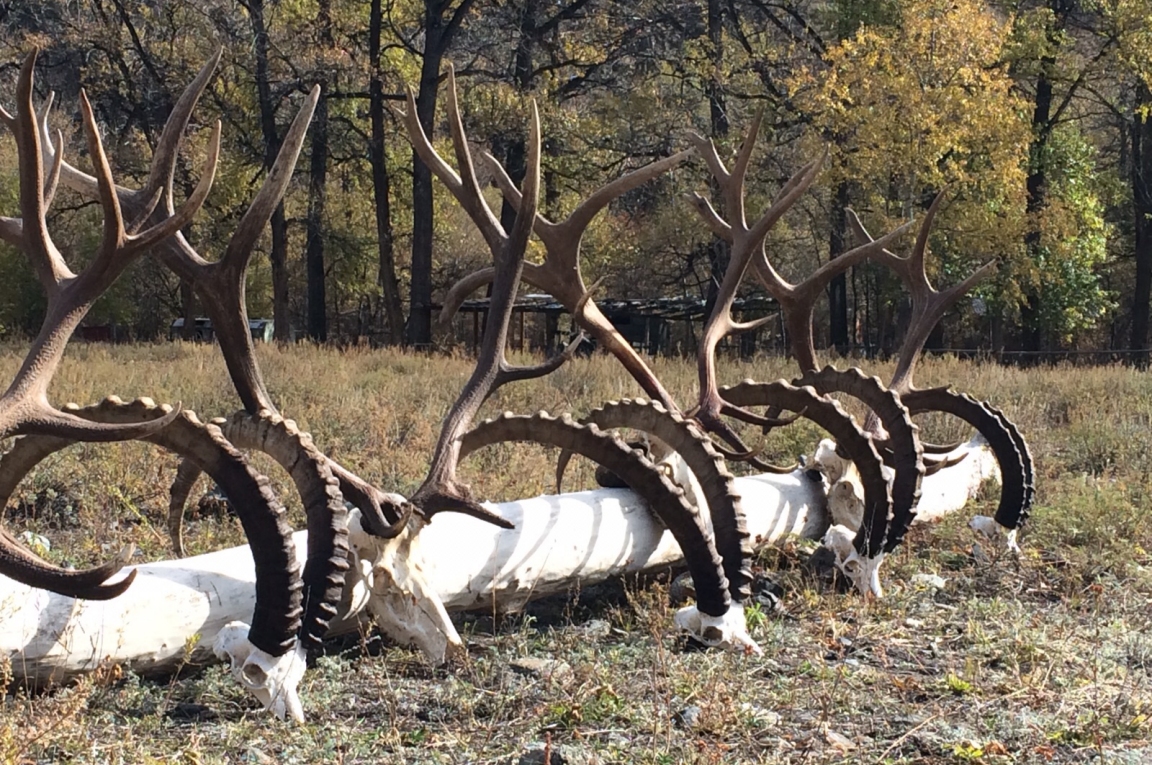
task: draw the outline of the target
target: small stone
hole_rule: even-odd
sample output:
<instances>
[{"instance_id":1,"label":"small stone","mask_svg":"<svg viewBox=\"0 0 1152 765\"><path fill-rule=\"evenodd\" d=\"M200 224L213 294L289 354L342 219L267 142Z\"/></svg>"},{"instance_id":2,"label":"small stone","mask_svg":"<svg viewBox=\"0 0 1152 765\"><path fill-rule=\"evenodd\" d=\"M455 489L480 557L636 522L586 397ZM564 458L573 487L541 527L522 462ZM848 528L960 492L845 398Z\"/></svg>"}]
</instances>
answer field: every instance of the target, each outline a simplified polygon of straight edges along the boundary
<instances>
[{"instance_id":1,"label":"small stone","mask_svg":"<svg viewBox=\"0 0 1152 765\"><path fill-rule=\"evenodd\" d=\"M778 713L747 702L743 702L740 707L741 711L750 720L763 727L774 727L780 723L781 718Z\"/></svg>"},{"instance_id":2,"label":"small stone","mask_svg":"<svg viewBox=\"0 0 1152 765\"><path fill-rule=\"evenodd\" d=\"M515 672L525 676L549 681L553 681L563 684L573 680L573 670L569 664L561 660L538 657L523 657L510 662L509 667Z\"/></svg>"},{"instance_id":3,"label":"small stone","mask_svg":"<svg viewBox=\"0 0 1152 765\"><path fill-rule=\"evenodd\" d=\"M265 765L275 763L275 759L254 746L250 746L245 753L244 758L245 762L252 763L259 765Z\"/></svg>"},{"instance_id":4,"label":"small stone","mask_svg":"<svg viewBox=\"0 0 1152 765\"><path fill-rule=\"evenodd\" d=\"M915 585L938 590L944 590L947 580L935 574L927 573L921 573L913 576L911 581Z\"/></svg>"},{"instance_id":5,"label":"small stone","mask_svg":"<svg viewBox=\"0 0 1152 765\"><path fill-rule=\"evenodd\" d=\"M672 606L678 606L683 605L696 597L694 583L690 574L686 572L674 578L669 587L669 596Z\"/></svg>"},{"instance_id":6,"label":"small stone","mask_svg":"<svg viewBox=\"0 0 1152 765\"><path fill-rule=\"evenodd\" d=\"M846 752L856 748L855 744L845 736L830 728L825 728L824 733L826 741L834 748L842 752Z\"/></svg>"},{"instance_id":7,"label":"small stone","mask_svg":"<svg viewBox=\"0 0 1152 765\"><path fill-rule=\"evenodd\" d=\"M579 630L584 636L594 638L603 638L608 636L611 632L611 625L608 621L601 619L593 619L581 626Z\"/></svg>"},{"instance_id":8,"label":"small stone","mask_svg":"<svg viewBox=\"0 0 1152 765\"><path fill-rule=\"evenodd\" d=\"M577 747L571 745L541 742L532 742L526 746L524 751L515 762L515 765L596 765L599 759L589 755ZM548 755L547 761L545 757L546 751Z\"/></svg>"},{"instance_id":9,"label":"small stone","mask_svg":"<svg viewBox=\"0 0 1152 765\"><path fill-rule=\"evenodd\" d=\"M673 722L681 729L689 730L695 727L699 722L702 711L700 707L695 705L689 705L680 710L673 715Z\"/></svg>"}]
</instances>

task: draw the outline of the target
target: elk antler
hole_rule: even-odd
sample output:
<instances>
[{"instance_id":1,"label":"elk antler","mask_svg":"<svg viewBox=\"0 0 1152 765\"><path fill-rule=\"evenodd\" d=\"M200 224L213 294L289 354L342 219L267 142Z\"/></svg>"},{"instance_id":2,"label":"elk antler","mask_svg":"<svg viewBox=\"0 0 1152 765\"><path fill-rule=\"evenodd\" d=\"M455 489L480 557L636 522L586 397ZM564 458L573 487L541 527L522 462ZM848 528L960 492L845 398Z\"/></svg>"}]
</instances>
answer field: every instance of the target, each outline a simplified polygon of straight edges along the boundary
<instances>
[{"instance_id":1,"label":"elk antler","mask_svg":"<svg viewBox=\"0 0 1152 765\"><path fill-rule=\"evenodd\" d=\"M754 329L766 322L766 318L743 323L734 321L731 311L739 287L757 251L770 230L807 189L815 178L823 158L801 168L782 188L768 209L750 227L745 217L744 181L762 119L762 111L754 119L730 171L724 166L713 142L695 133L690 134L690 139L708 166L719 188L730 221L724 221L708 200L695 193L690 199L712 230L731 244L730 261L717 292L713 313L706 322L698 352L699 398L694 417L709 431L715 433L732 446L747 453L747 449L721 415L728 415L749 423L771 428L787 422L761 416L723 400L719 394L714 355L718 344L727 334Z\"/></svg>"},{"instance_id":2,"label":"elk antler","mask_svg":"<svg viewBox=\"0 0 1152 765\"><path fill-rule=\"evenodd\" d=\"M513 376L502 357L506 333L517 286L525 268L522 257L533 227L546 233L551 265L537 267L536 274L544 273L544 283L569 298L574 316L584 316L589 297L579 278L577 257L579 238L594 215L613 197L678 161L679 157L658 163L608 185L579 207L568 220L558 226L543 220L536 212L540 156L538 118L534 104L527 170L522 191L513 193L506 175L494 160L489 160L504 179L505 192L518 210L512 232L506 235L479 190L458 109L454 74L449 70L447 104L459 175L434 151L415 115L415 102L409 90L409 112L402 115L417 153L450 190L480 229L494 257L489 319L475 372L445 421L429 476L411 500L427 514L438 509L466 509L484 512L455 477L456 464L465 452L494 440L536 440L585 454L620 474L649 502L652 510L666 522L683 549L697 584L697 606L680 616L680 622L708 642L712 633L724 636L715 642L752 647L743 624L742 609L733 607L727 578L710 531L695 508L685 501L681 490L670 491L668 479L618 441L600 436L594 426L585 426L539 414L536 418L505 417L465 432L483 400L502 382L547 372L559 364L553 361ZM605 320L593 323L597 331L626 344ZM737 522L733 496L731 524L715 524L736 534ZM560 272L565 272L574 282L566 288ZM650 372L649 381L663 391ZM647 367L633 354L641 369Z\"/></svg>"},{"instance_id":3,"label":"elk antler","mask_svg":"<svg viewBox=\"0 0 1152 765\"><path fill-rule=\"evenodd\" d=\"M33 72L36 59L35 50L25 60L18 83L16 116L0 108L0 117L16 138L19 163L21 217L0 219L0 237L25 252L47 294L48 304L45 320L14 380L0 397L0 436L39 433L89 441L129 440L162 429L177 413L155 422L122 426L94 424L55 409L47 401L47 389L69 339L92 305L136 257L186 224L204 201L213 180L219 145L218 128L198 188L178 213L139 233L127 229L113 190L114 186L90 105L82 92L81 105L90 152L96 167L100 202L104 212L103 241L87 267L77 274L69 268L47 231L46 212L60 172L58 159L45 185L42 147L32 104ZM59 145L54 154L63 156Z\"/></svg>"},{"instance_id":4,"label":"elk antler","mask_svg":"<svg viewBox=\"0 0 1152 765\"><path fill-rule=\"evenodd\" d=\"M893 497L883 479L876 449L869 443L866 448L859 443L856 426L840 409L825 410L830 401L822 395L834 391L848 392L869 401L874 409L903 420L892 427L899 437L914 433L910 420L895 398L864 376L828 370L816 374L811 319L814 304L831 278L860 260L880 244L858 248L821 267L816 273L796 286L787 282L770 266L763 245L770 229L813 181L824 157L802 168L786 182L766 212L750 227L745 214L744 182L761 119L759 114L749 129L730 171L720 158L714 143L696 134L691 139L711 171L729 219L725 220L707 199L696 193L690 200L711 231L731 245L730 263L719 288L715 311L706 325L698 359L701 398L697 419L736 446L740 440L720 419L722 414L767 427L775 426L784 408L789 408L852 440L852 456L864 482L864 516L851 546L866 559L863 569L848 572L860 590L880 592L876 572ZM720 339L730 332L751 328L756 324L738 324L731 318L731 306L742 279L750 267L783 309L797 359L809 374L788 387L781 381L748 396L717 390L714 353ZM896 451L902 461L898 471L903 480L897 484L895 497L910 506L914 503L923 469L915 439L909 435ZM794 406L810 399L796 391L807 391L820 410L809 413ZM753 414L744 407L754 404L770 405L765 417ZM884 239L888 242L904 232L899 228Z\"/></svg>"},{"instance_id":5,"label":"elk antler","mask_svg":"<svg viewBox=\"0 0 1152 765\"><path fill-rule=\"evenodd\" d=\"M892 512L896 518L910 518L917 501L925 468L915 424L897 396L883 387L876 378L869 378L856 369L842 371L829 366L818 372L813 333L815 305L832 279L878 252L904 234L912 224L910 220L878 240L871 240L826 262L808 277L795 284L789 282L775 269L767 256L762 238L752 262L752 270L765 289L781 306L792 351L803 375L792 381L795 386L811 386L821 394L841 393L853 396L867 405L871 411L864 428L877 435L876 424L882 425L887 435L888 446L880 452L893 467L895 474L892 487ZM719 229L715 213L698 199L697 207L715 230ZM767 416L774 417L780 414L779 408L770 408ZM713 166L719 160L713 158L708 163ZM857 537L857 542L863 544L863 537Z\"/></svg>"},{"instance_id":6,"label":"elk antler","mask_svg":"<svg viewBox=\"0 0 1152 765\"><path fill-rule=\"evenodd\" d=\"M450 191L479 229L493 257L494 271L489 318L474 371L444 421L427 478L410 499L427 517L444 510L463 512L507 528L507 521L489 511L473 499L469 488L456 478L461 439L485 400L499 387L509 382L545 375L557 368L569 357L574 345L554 358L534 367L512 367L504 357L508 328L524 263L523 259L536 215L539 188L540 142L539 116L533 102L529 133L528 166L514 224L510 232L506 232L484 198L478 183L459 110L454 71L450 66L447 77L447 106L449 123L459 174L433 148L417 116L414 95L409 88L407 112L399 112L416 153Z\"/></svg>"},{"instance_id":7,"label":"elk antler","mask_svg":"<svg viewBox=\"0 0 1152 765\"><path fill-rule=\"evenodd\" d=\"M85 441L114 441L144 437L164 429L179 413L178 406L149 421L122 424L95 423L51 407L46 393L70 337L97 298L104 293L131 262L150 247L174 235L199 209L212 185L219 149L219 124L215 129L202 177L192 196L177 210L140 232L136 224L126 225L90 104L81 92L83 123L96 173L93 182L104 216L101 244L87 266L76 274L70 269L48 233L46 215L63 168L62 137L58 132L54 140L52 168L45 179L42 134L32 102L34 69L37 56L35 49L25 59L17 84L15 116L0 108L0 120L13 132L17 147L20 189L20 218L0 218L0 238L24 251L47 294L47 311L42 327L15 378L0 397L0 438L27 433ZM108 569L102 566L95 572L54 572L56 591L67 592L73 581L73 593L102 596L111 592L94 587L90 575L103 575ZM20 565L28 562L28 554L14 546L6 534L0 540L5 559ZM156 205L155 197L148 202L149 210ZM124 555L114 569L123 565Z\"/></svg>"},{"instance_id":8,"label":"elk antler","mask_svg":"<svg viewBox=\"0 0 1152 765\"><path fill-rule=\"evenodd\" d=\"M993 273L997 265L995 259L984 264L962 281L942 291L933 287L927 275L926 258L930 228L945 197L942 191L934 199L925 215L911 253L904 258L882 248L875 251L871 257L895 270L910 292L912 300L912 319L899 351L899 359L890 386L897 392L912 415L927 411L941 411L953 414L976 428L987 441L1000 466L1002 481L1001 497L995 520L1012 533L1025 521L1035 494L1032 460L1027 444L1016 426L999 410L965 395L951 392L947 388L917 389L913 382L914 369L926 340L945 313L959 298ZM868 242L875 242L855 213L849 209L848 220L854 234ZM893 523L894 543L899 541L912 518L899 517Z\"/></svg>"},{"instance_id":9,"label":"elk antler","mask_svg":"<svg viewBox=\"0 0 1152 765\"><path fill-rule=\"evenodd\" d=\"M685 151L655 162L619 177L593 192L564 220L556 224L537 213L533 230L545 246L546 256L542 264L525 263L523 279L557 298L573 316L577 323L619 360L641 387L659 403L626 402L598 410L580 421L606 427L630 427L660 438L687 461L688 468L704 488L706 501L732 598L741 603L749 594L751 548L738 497L731 492L731 476L710 441L680 416L680 408L647 364L604 315L592 299L580 271L580 242L592 219L614 199L679 164L690 153ZM484 269L462 279L448 291L440 319L442 324L453 315L466 295L491 279L493 269ZM505 198L517 206L522 197L500 162L485 152L486 159ZM556 471L560 481L569 452L565 451Z\"/></svg>"},{"instance_id":10,"label":"elk antler","mask_svg":"<svg viewBox=\"0 0 1152 765\"><path fill-rule=\"evenodd\" d=\"M587 197L562 222L553 222L536 213L533 230L544 246L546 254L543 264L525 263L522 276L525 282L548 292L562 304L582 329L595 338L599 344L618 359L648 395L659 401L669 411L678 412L679 408L659 380L632 346L604 315L591 297L580 270L580 248L583 236L594 217L613 200L676 166L688 156L689 152L683 151L630 172L602 186ZM485 268L461 279L446 294L438 321L443 326L452 318L468 294L493 280L493 268ZM514 206L520 206L521 195L501 163L486 151L483 156L504 196Z\"/></svg>"},{"instance_id":11,"label":"elk antler","mask_svg":"<svg viewBox=\"0 0 1152 765\"><path fill-rule=\"evenodd\" d=\"M279 153L261 187L233 233L219 261L206 261L181 234L158 243L155 249L162 262L193 287L212 325L231 377L251 420L249 425L267 435L281 428L282 420L268 392L255 357L248 321L245 294L247 268L263 229L288 188L319 94L318 86L309 93L285 135ZM395 535L407 518L384 494L328 459L296 434L291 436L295 446L286 448L284 438L271 441L256 439L259 449L272 452L279 463L287 465L299 489L308 519L308 559L303 573L307 604L301 636L308 645L316 645L325 633L341 593L347 562L347 516L344 495L363 511L365 525L383 535ZM202 68L178 100L160 136L145 185L138 190L116 188L119 205L137 219L153 219L173 214L173 181L178 154L193 111L222 55L218 52ZM62 182L89 197L98 191L95 179L62 162ZM178 551L183 547L179 535L184 494L177 492L172 496L170 525ZM200 472L193 463L181 469L180 479L191 485ZM46 133L50 100L39 122L41 133ZM343 493L329 489L334 473L340 477ZM234 417L231 426L238 431L245 429ZM296 449L290 456L285 448Z\"/></svg>"}]
</instances>

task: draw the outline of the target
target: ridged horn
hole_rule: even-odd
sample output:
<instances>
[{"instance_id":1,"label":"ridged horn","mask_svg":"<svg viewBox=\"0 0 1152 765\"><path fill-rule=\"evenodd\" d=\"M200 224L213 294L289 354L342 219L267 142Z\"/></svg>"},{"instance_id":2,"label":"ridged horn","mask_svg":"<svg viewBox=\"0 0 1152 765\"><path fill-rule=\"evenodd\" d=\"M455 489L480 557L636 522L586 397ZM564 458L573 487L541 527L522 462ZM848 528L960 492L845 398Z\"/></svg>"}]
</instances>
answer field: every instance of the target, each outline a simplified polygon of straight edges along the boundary
<instances>
[{"instance_id":1,"label":"ridged horn","mask_svg":"<svg viewBox=\"0 0 1152 765\"><path fill-rule=\"evenodd\" d=\"M647 502L650 508L672 533L681 548L696 588L697 606L701 612L713 616L723 616L731 608L731 598L721 559L715 548L711 532L700 514L687 502L681 489L670 482L648 459L619 440L601 431L594 425L580 425L566 415L556 419L544 411L531 416L519 416L508 413L482 423L464 435L461 441L460 459L484 446L507 441L524 441L547 444L578 453L606 467L627 482L629 486Z\"/></svg>"}]
</instances>

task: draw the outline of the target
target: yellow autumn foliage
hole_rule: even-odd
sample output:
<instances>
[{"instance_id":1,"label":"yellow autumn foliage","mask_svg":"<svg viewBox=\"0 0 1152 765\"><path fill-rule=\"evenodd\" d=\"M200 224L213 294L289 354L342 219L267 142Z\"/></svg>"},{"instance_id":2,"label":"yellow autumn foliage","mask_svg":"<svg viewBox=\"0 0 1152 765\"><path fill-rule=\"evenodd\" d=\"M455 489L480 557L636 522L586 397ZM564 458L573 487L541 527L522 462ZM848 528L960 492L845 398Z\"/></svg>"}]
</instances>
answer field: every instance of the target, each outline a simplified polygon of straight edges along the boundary
<instances>
[{"instance_id":1,"label":"yellow autumn foliage","mask_svg":"<svg viewBox=\"0 0 1152 765\"><path fill-rule=\"evenodd\" d=\"M816 140L829 146L831 160L823 182L833 186L848 182L853 203L880 231L897 221L919 214L935 193L947 186L951 197L934 238L938 253L952 260L960 271L967 262L995 257L1019 259L1025 220L1025 171L1030 137L1026 104L1015 91L1003 55L1011 33L1011 20L1000 17L976 0L908 0L900 4L894 25L861 26L855 35L830 48L823 72L804 71L791 84L798 104L811 115Z\"/></svg>"}]
</instances>

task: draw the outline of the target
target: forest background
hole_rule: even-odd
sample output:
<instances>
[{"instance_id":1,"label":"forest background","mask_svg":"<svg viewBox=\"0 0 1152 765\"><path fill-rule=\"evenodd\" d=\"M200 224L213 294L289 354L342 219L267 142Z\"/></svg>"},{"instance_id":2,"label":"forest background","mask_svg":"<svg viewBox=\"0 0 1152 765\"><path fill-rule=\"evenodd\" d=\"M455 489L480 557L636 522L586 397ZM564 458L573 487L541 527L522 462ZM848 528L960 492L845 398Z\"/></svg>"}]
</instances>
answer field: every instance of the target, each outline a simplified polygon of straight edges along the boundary
<instances>
[{"instance_id":1,"label":"forest background","mask_svg":"<svg viewBox=\"0 0 1152 765\"><path fill-rule=\"evenodd\" d=\"M194 119L176 184L189 193L214 120L225 123L222 166L206 209L186 232L205 255L220 253L275 156L288 122L308 89L319 83L321 96L294 182L248 275L248 313L275 318L277 338L424 346L433 341L434 307L450 284L484 264L486 250L474 227L413 154L394 113L410 84L424 129L446 136L436 108L448 62L456 67L467 129L473 141L491 150L517 179L523 174L527 104L535 97L544 123L544 214L559 218L592 189L630 169L685 148L690 129L733 151L757 110L765 115L747 191L755 210L802 164L829 151L816 187L769 236L769 256L786 275L800 276L851 247L844 210L856 209L874 235L922 214L939 190L949 195L931 235L933 279L951 284L991 257L1001 261L997 274L947 317L928 346L1033 352L1111 348L1135 363L1148 363L1152 255L1152 3L1147 0L484 0L71 0L0 1L0 92L9 106L18 64L31 46L41 47L36 89L58 93L53 127L62 129L71 161L87 163L77 115L81 87L92 101L121 184L141 178L172 103L203 62L222 47L222 63ZM707 301L726 262L725 248L689 210L685 194L709 189L703 164L692 162L620 199L590 227L583 249L586 277L604 280L598 298L687 297ZM908 305L895 275L866 263L830 285L817 337L844 353L881 353L894 349ZM95 306L86 324L118 326L135 338L163 337L174 318L198 316L191 289L157 263L145 258ZM36 331L45 299L23 256L0 248L0 337ZM65 253L91 251L100 231L98 207L61 193L49 223ZM8 136L0 147L0 213L18 211L14 145Z\"/></svg>"}]
</instances>

